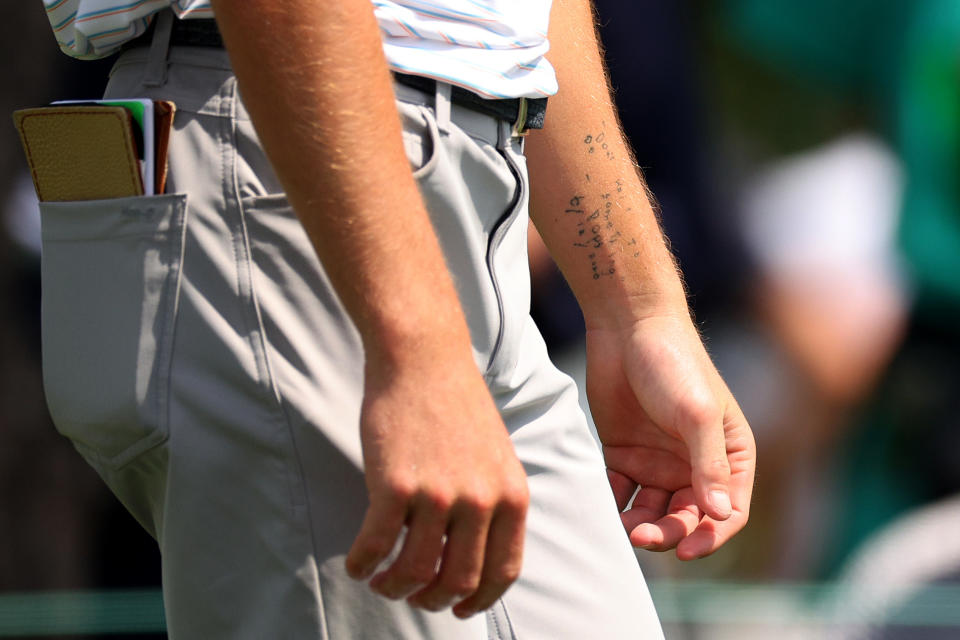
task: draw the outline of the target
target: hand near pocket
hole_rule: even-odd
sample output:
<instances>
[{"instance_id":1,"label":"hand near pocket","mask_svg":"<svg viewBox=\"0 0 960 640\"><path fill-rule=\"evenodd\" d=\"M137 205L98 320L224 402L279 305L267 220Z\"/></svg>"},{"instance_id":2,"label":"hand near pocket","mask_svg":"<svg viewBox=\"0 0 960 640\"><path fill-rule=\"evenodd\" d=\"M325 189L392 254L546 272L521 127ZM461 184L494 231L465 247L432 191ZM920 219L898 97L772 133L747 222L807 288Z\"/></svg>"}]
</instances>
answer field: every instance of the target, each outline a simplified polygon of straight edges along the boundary
<instances>
[{"instance_id":1,"label":"hand near pocket","mask_svg":"<svg viewBox=\"0 0 960 640\"><path fill-rule=\"evenodd\" d=\"M526 477L498 412L472 359L445 364L442 358L424 357L422 349L400 366L367 365L366 393L360 426L370 503L362 528L347 558L347 569L354 578L367 579L391 551L405 526L406 534L400 553L388 568L372 577L371 586L377 593L393 599L407 598L408 603L434 612L455 604L453 612L463 618L490 607L517 578L521 569L525 518L528 501Z\"/></svg>"},{"instance_id":2,"label":"hand near pocket","mask_svg":"<svg viewBox=\"0 0 960 640\"><path fill-rule=\"evenodd\" d=\"M609 479L619 507L623 511L639 486L631 507L620 516L634 546L659 551L675 548L678 558L686 560L710 555L739 531L747 521L754 478L755 448L753 437L745 418L709 358L691 321L684 315L654 315L621 327L593 328L587 334L589 400L603 446Z\"/></svg>"}]
</instances>

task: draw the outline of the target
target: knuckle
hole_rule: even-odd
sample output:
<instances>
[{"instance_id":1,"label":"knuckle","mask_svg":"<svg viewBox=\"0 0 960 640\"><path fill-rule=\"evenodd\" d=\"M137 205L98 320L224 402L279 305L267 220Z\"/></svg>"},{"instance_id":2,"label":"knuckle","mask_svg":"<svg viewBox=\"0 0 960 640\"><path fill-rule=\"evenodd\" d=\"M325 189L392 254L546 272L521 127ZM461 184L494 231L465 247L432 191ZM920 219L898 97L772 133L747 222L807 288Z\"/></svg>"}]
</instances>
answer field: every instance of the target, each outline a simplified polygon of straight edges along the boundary
<instances>
[{"instance_id":1,"label":"knuckle","mask_svg":"<svg viewBox=\"0 0 960 640\"><path fill-rule=\"evenodd\" d=\"M676 406L676 425L696 429L705 428L720 422L720 413L714 401L705 395L697 394L691 394Z\"/></svg>"},{"instance_id":2,"label":"knuckle","mask_svg":"<svg viewBox=\"0 0 960 640\"><path fill-rule=\"evenodd\" d=\"M495 502L493 495L489 491L475 490L461 496L459 503L469 511L476 513L487 513L493 510Z\"/></svg>"},{"instance_id":3,"label":"knuckle","mask_svg":"<svg viewBox=\"0 0 960 640\"><path fill-rule=\"evenodd\" d=\"M514 583L520 577L520 565L517 563L507 563L494 570L491 574L490 579L493 584L504 588Z\"/></svg>"},{"instance_id":4,"label":"knuckle","mask_svg":"<svg viewBox=\"0 0 960 640\"><path fill-rule=\"evenodd\" d=\"M429 583L435 578L435 572L433 566L422 562L418 562L407 567L400 573L407 581L418 584L424 585Z\"/></svg>"},{"instance_id":5,"label":"knuckle","mask_svg":"<svg viewBox=\"0 0 960 640\"><path fill-rule=\"evenodd\" d=\"M729 465L725 459L716 458L715 459L709 460L701 471L705 475L711 478L723 480L729 476Z\"/></svg>"},{"instance_id":6,"label":"knuckle","mask_svg":"<svg viewBox=\"0 0 960 640\"><path fill-rule=\"evenodd\" d=\"M434 511L443 512L449 511L453 504L454 498L450 490L442 487L431 487L421 491L418 497L421 502Z\"/></svg>"},{"instance_id":7,"label":"knuckle","mask_svg":"<svg viewBox=\"0 0 960 640\"><path fill-rule=\"evenodd\" d=\"M673 399L674 419L677 427L696 428L702 428L712 426L715 421L719 424L722 413L718 402L711 389L706 383L692 381L676 394Z\"/></svg>"},{"instance_id":8,"label":"knuckle","mask_svg":"<svg viewBox=\"0 0 960 640\"><path fill-rule=\"evenodd\" d=\"M479 574L468 574L470 575L453 576L446 578L442 583L443 589L458 599L467 597L476 592L480 584L480 578Z\"/></svg>"},{"instance_id":9,"label":"knuckle","mask_svg":"<svg viewBox=\"0 0 960 640\"><path fill-rule=\"evenodd\" d=\"M432 570L419 567L418 568L410 569L401 574L404 582L406 583L418 585L427 585L433 580L434 574Z\"/></svg>"},{"instance_id":10,"label":"knuckle","mask_svg":"<svg viewBox=\"0 0 960 640\"><path fill-rule=\"evenodd\" d=\"M504 508L511 514L517 517L521 517L525 516L530 500L529 490L525 483L513 487L504 495L503 502Z\"/></svg>"},{"instance_id":11,"label":"knuckle","mask_svg":"<svg viewBox=\"0 0 960 640\"><path fill-rule=\"evenodd\" d=\"M416 495L416 485L413 480L405 477L393 477L387 482L386 491L389 498L396 502L407 503Z\"/></svg>"}]
</instances>

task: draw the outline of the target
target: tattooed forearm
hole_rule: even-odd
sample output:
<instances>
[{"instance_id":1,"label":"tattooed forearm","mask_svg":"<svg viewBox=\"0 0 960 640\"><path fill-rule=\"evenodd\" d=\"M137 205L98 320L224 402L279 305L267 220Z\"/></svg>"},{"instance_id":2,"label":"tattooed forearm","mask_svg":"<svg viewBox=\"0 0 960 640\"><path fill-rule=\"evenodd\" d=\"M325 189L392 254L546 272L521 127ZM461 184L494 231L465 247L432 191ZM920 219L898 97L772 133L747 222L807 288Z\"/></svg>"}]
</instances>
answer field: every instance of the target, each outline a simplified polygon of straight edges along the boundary
<instances>
[{"instance_id":1,"label":"tattooed forearm","mask_svg":"<svg viewBox=\"0 0 960 640\"><path fill-rule=\"evenodd\" d=\"M564 211L564 216L575 221L573 227L575 234L572 245L586 255L593 280L615 276L617 272L617 260L627 257L638 258L640 253L636 237L624 235L619 223L620 216L631 216L631 208L622 206L619 200L624 188L624 180L617 177L609 191L598 189L589 174L584 174L584 191L571 196ZM596 138L588 135L585 139L602 144L602 134ZM597 151L595 146L588 153Z\"/></svg>"},{"instance_id":2,"label":"tattooed forearm","mask_svg":"<svg viewBox=\"0 0 960 640\"><path fill-rule=\"evenodd\" d=\"M602 157L608 160L614 160L617 158L610 149L607 139L607 135L605 130L607 124L603 123L605 129L597 134L587 133L583 139L583 142L586 147L589 154L597 153Z\"/></svg>"},{"instance_id":3,"label":"tattooed forearm","mask_svg":"<svg viewBox=\"0 0 960 640\"><path fill-rule=\"evenodd\" d=\"M610 183L608 178L605 185L595 175L604 173L605 167L599 167L593 178L590 173L585 173L581 190L570 197L563 212L565 218L575 220L572 246L583 252L588 261L591 275L594 280L615 276L618 270L617 263L625 258L639 258L641 253L637 238L624 233L624 218L632 216L632 209L625 204L630 194L623 193L627 182L623 177L617 177ZM592 163L615 160L616 156L609 150L605 130L598 133L586 133L582 139L584 148ZM569 221L564 227L571 228Z\"/></svg>"},{"instance_id":4,"label":"tattooed forearm","mask_svg":"<svg viewBox=\"0 0 960 640\"><path fill-rule=\"evenodd\" d=\"M619 309L656 300L685 303L685 296L678 282L674 259L666 246L658 222L655 206L627 142L623 136L611 105L592 99L588 83L574 73L566 75L555 99L552 119L544 130L527 138L527 155L531 178L531 217L582 306L590 309L590 315L620 314Z\"/></svg>"}]
</instances>

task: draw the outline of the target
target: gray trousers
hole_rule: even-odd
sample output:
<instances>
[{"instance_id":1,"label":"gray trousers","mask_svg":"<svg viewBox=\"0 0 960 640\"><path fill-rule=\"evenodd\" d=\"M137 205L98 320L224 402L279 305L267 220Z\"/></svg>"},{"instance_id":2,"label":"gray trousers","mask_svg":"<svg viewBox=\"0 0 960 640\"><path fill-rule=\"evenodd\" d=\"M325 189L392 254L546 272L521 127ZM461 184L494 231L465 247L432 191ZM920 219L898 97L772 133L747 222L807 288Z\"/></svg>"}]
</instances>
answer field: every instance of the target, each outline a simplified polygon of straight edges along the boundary
<instances>
[{"instance_id":1,"label":"gray trousers","mask_svg":"<svg viewBox=\"0 0 960 640\"><path fill-rule=\"evenodd\" d=\"M586 426L572 382L552 366L539 333L528 316L529 284L526 260L526 169L519 145L506 124L447 103L443 90L436 97L397 87L406 149L459 291L469 325L476 359L528 475L531 496L522 576L493 609L463 622L448 612L428 613L380 597L345 574L344 560L367 504L358 431L363 365L361 344L258 143L223 50L155 47L126 51L113 69L107 96L171 99L178 107L171 143L168 195L43 206L43 303L45 383L53 419L161 547L166 611L171 638L435 638L606 639L663 637L647 589L619 520L599 452ZM404 215L402 206L381 215Z\"/></svg>"}]
</instances>

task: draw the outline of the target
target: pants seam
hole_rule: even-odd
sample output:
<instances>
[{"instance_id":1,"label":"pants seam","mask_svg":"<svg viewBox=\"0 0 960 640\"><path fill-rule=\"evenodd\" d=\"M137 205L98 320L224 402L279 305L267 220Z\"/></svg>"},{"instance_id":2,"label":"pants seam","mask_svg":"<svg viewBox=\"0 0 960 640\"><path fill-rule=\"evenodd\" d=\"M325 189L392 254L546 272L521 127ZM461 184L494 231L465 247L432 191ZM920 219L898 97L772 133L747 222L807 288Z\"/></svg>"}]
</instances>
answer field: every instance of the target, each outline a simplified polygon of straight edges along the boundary
<instances>
[{"instance_id":1,"label":"pants seam","mask_svg":"<svg viewBox=\"0 0 960 640\"><path fill-rule=\"evenodd\" d=\"M518 640L518 637L510 616L509 612L506 606L506 602L501 598L500 603L501 608L502 606L505 621L506 621L511 640Z\"/></svg>"},{"instance_id":2,"label":"pants seam","mask_svg":"<svg viewBox=\"0 0 960 640\"><path fill-rule=\"evenodd\" d=\"M490 609L487 616L488 624L488 636L489 640L517 640L517 635L509 615L504 599L501 597ZM493 629L489 629L492 622Z\"/></svg>"},{"instance_id":3,"label":"pants seam","mask_svg":"<svg viewBox=\"0 0 960 640\"><path fill-rule=\"evenodd\" d=\"M287 480L291 519L296 523L300 514L304 514L307 529L308 545L313 557L317 557L316 540L301 458L292 421L270 361L270 345L257 294L254 275L256 268L253 260L246 220L247 214L239 194L239 181L237 171L236 105L239 99L234 80L230 85L232 94L229 113L232 155L230 176L231 186L224 185L225 196L232 199L238 213L239 237L238 242L243 244L244 257L242 268L247 269L248 303L253 312L254 330L248 330L250 342L256 358L258 374L264 386L269 390L270 402L286 432L285 442L292 465L284 465L284 474ZM313 586L319 621L321 638L329 639L322 589L318 580ZM247 322L247 313L243 317Z\"/></svg>"}]
</instances>

